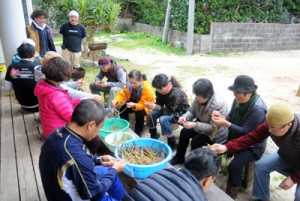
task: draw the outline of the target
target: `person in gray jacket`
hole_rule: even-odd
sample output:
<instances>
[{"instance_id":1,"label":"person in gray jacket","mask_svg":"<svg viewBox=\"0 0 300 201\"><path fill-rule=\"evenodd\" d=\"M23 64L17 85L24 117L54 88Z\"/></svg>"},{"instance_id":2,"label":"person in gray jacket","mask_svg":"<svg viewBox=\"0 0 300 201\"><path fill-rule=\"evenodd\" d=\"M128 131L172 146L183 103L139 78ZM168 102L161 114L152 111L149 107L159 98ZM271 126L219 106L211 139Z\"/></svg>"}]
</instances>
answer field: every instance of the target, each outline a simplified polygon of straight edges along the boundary
<instances>
[{"instance_id":1,"label":"person in gray jacket","mask_svg":"<svg viewBox=\"0 0 300 201\"><path fill-rule=\"evenodd\" d=\"M199 148L192 151L188 157L182 169L177 170L174 168L168 168L154 173L142 181L135 187L128 192L122 200L125 201L195 201L208 201L204 193L210 189L213 183L214 177L218 175L221 163L221 157L210 150L205 148Z\"/></svg>"},{"instance_id":2,"label":"person in gray jacket","mask_svg":"<svg viewBox=\"0 0 300 201\"><path fill-rule=\"evenodd\" d=\"M189 144L191 138L192 138L191 145L191 150L201 147L208 144L212 144L218 142L220 143L226 140L228 132L225 126L220 126L218 127L214 125L211 120L211 116L214 110L218 110L221 114L226 115L228 110L225 101L221 98L216 95L213 88L211 81L205 78L201 78L196 81L193 85L193 92L196 96L189 110L179 118L178 123L180 123L184 128L181 130L176 154L170 162L172 165L181 164L185 163L185 158L186 150Z\"/></svg>"}]
</instances>

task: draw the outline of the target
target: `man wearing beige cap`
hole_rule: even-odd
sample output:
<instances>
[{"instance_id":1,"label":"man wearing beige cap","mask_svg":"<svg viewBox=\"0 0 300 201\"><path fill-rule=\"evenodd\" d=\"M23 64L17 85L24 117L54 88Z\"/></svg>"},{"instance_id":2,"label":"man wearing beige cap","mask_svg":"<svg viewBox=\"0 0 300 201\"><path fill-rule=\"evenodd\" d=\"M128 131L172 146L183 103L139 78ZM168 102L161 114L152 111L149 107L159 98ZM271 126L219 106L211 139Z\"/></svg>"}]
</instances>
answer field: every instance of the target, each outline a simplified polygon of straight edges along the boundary
<instances>
[{"instance_id":1,"label":"man wearing beige cap","mask_svg":"<svg viewBox=\"0 0 300 201\"><path fill-rule=\"evenodd\" d=\"M259 200L270 200L270 194L269 186L270 182L270 173L274 171L283 170L287 170L291 174L280 183L279 187L285 190L290 189L295 184L297 185L295 195L295 201L300 201L300 115L294 114L286 104L282 102L279 102L272 105L269 109L266 115L266 120L253 131L237 139L230 141L224 145L215 144L210 148L215 152L221 154L227 152L233 153L247 148L256 143L265 139L270 136L274 142L280 149L276 152L272 153L262 158L255 163L255 173L252 196Z\"/></svg>"},{"instance_id":2,"label":"man wearing beige cap","mask_svg":"<svg viewBox=\"0 0 300 201\"><path fill-rule=\"evenodd\" d=\"M72 10L69 14L69 22L62 25L59 32L63 37L62 52L62 56L71 66L72 67L79 68L80 66L81 50L82 41L86 39L87 35L87 33L86 29L83 25L78 22L79 18L79 15L77 11Z\"/></svg>"}]
</instances>

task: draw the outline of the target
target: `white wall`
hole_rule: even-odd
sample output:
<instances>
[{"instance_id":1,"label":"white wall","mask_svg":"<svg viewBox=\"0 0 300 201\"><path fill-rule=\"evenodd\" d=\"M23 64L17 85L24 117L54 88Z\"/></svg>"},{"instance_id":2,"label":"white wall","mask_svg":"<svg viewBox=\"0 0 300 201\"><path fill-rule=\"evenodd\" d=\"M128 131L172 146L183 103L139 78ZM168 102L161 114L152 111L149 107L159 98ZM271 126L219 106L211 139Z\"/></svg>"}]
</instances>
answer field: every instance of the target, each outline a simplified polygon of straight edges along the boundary
<instances>
[{"instance_id":1,"label":"white wall","mask_svg":"<svg viewBox=\"0 0 300 201\"><path fill-rule=\"evenodd\" d=\"M7 66L10 64L12 56L16 51L17 48L26 37L25 26L25 21L23 12L22 3L20 0L0 0L0 36L2 43L2 48L5 62Z\"/></svg>"}]
</instances>

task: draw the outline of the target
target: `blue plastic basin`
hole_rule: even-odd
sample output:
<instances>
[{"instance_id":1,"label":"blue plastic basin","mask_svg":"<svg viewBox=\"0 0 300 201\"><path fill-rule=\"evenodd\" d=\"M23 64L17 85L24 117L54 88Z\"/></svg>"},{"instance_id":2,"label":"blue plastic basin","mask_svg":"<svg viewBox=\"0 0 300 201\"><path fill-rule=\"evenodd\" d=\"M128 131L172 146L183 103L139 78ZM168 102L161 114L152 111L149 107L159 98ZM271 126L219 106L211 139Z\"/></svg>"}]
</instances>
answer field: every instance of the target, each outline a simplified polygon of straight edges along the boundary
<instances>
[{"instance_id":1,"label":"blue plastic basin","mask_svg":"<svg viewBox=\"0 0 300 201\"><path fill-rule=\"evenodd\" d=\"M153 139L145 138L139 138L141 139L136 139L130 140L118 146L115 150L115 157L120 160L120 155L119 157L118 150L123 146L133 146L134 144L138 147L142 147L149 146L154 150L158 151L162 151L165 150L166 154L166 158L162 161L161 162L149 165L139 165L127 163L123 173L127 174L127 175L135 178L142 179L147 177L153 173L160 170L165 168L167 164L167 162L171 159L172 155L172 151L170 147L168 145L161 141Z\"/></svg>"}]
</instances>

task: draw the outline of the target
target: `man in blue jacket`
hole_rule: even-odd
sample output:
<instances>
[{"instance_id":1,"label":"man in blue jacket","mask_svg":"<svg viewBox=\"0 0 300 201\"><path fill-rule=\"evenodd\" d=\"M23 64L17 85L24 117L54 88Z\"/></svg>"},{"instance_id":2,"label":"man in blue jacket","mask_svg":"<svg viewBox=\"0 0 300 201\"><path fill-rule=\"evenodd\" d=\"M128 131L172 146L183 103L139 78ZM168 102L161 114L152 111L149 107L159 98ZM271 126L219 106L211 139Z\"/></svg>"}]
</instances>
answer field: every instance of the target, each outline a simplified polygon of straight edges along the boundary
<instances>
[{"instance_id":1,"label":"man in blue jacket","mask_svg":"<svg viewBox=\"0 0 300 201\"><path fill-rule=\"evenodd\" d=\"M117 174L124 169L126 164L124 160L118 160L111 156L107 155L95 158L91 155L85 144L86 142L91 140L97 136L105 118L104 109L103 105L96 100L86 99L79 103L74 110L70 123L62 128L56 130L48 137L42 147L39 162L39 167L43 185L47 200L64 201L71 200L114 201L121 200L125 193L123 186Z\"/></svg>"},{"instance_id":2,"label":"man in blue jacket","mask_svg":"<svg viewBox=\"0 0 300 201\"><path fill-rule=\"evenodd\" d=\"M207 201L206 197L204 193L208 191L211 186L212 186L214 178L219 172L221 163L221 157L215 154L211 150L204 148L199 148L192 151L184 163L184 167L178 170L171 168L165 169L157 172L153 174L146 179L142 181L135 187L124 197L123 201L150 201L154 200L165 201L183 201Z\"/></svg>"}]
</instances>

